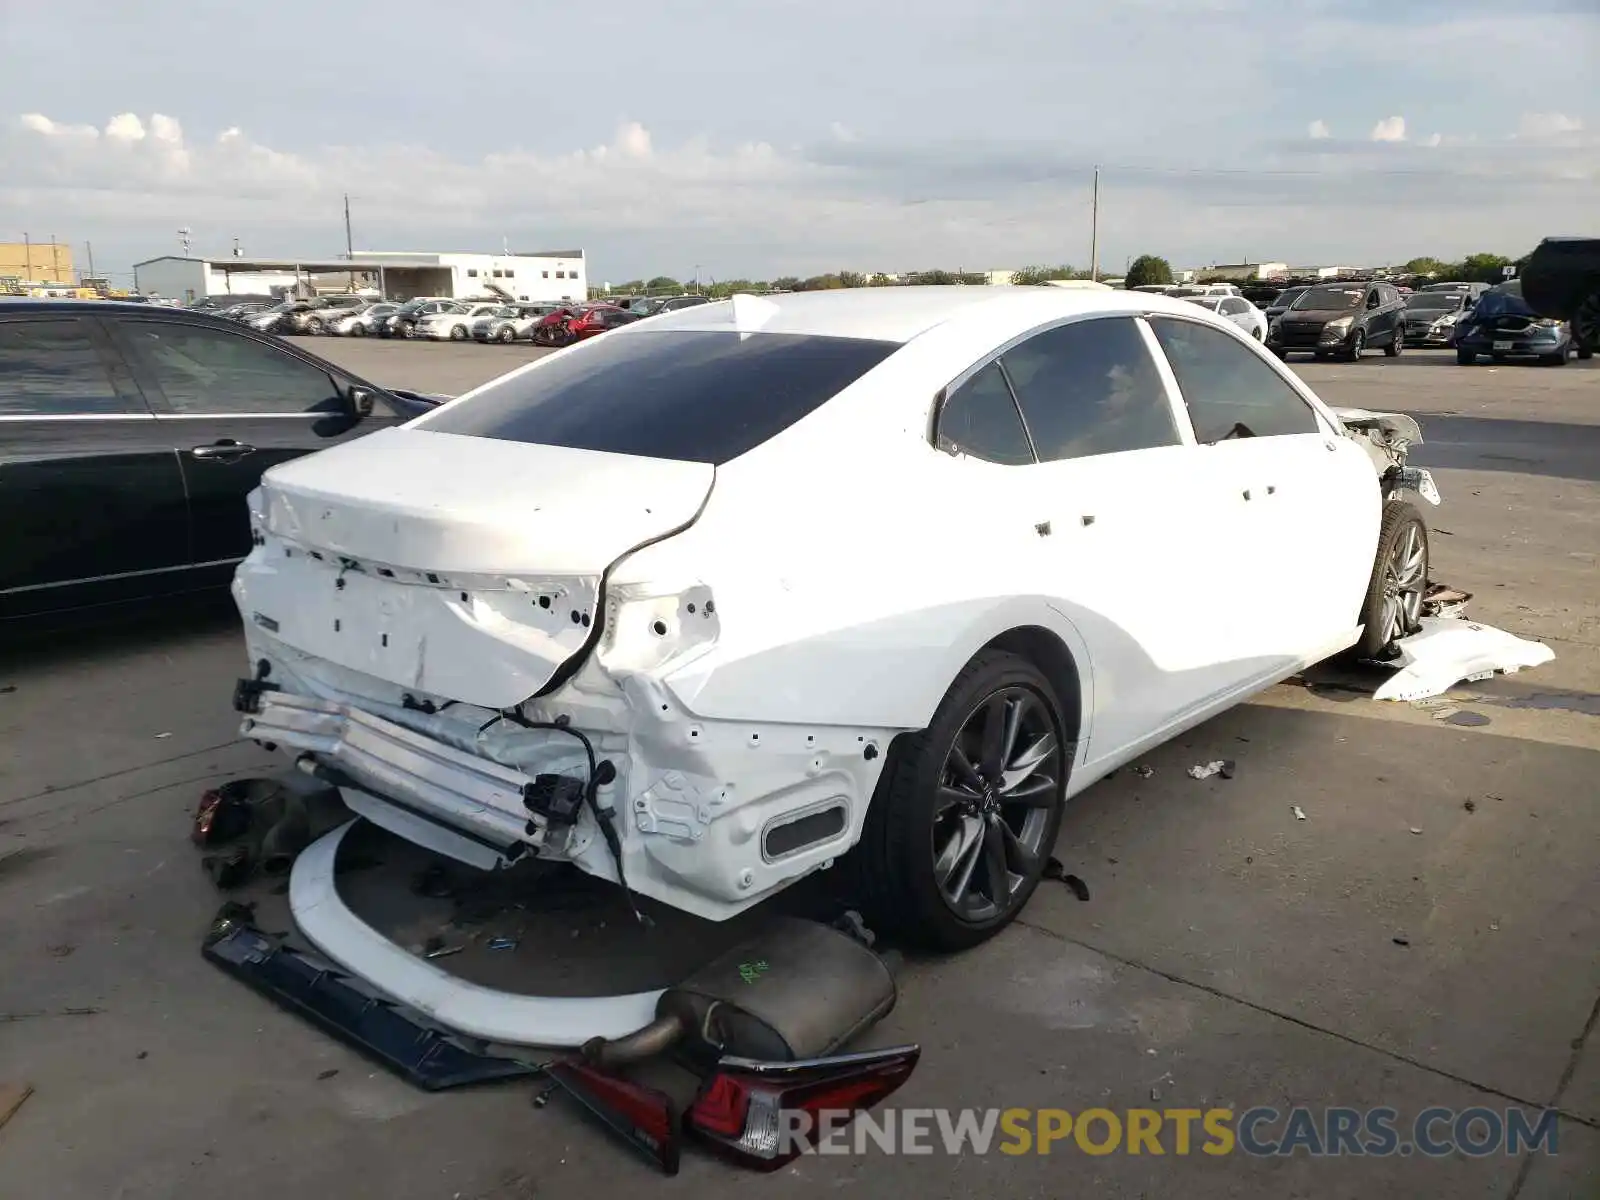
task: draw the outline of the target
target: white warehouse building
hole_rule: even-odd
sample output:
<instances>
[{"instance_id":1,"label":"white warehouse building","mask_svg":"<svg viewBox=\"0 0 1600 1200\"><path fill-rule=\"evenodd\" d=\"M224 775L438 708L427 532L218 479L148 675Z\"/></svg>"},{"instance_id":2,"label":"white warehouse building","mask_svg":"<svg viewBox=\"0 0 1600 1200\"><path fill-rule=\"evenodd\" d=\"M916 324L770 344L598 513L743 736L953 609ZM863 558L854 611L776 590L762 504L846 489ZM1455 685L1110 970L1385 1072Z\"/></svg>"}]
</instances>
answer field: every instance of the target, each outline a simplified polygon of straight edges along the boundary
<instances>
[{"instance_id":1,"label":"white warehouse building","mask_svg":"<svg viewBox=\"0 0 1600 1200\"><path fill-rule=\"evenodd\" d=\"M348 258L259 259L236 256L215 259L164 256L134 264L135 287L140 293L189 302L208 296L330 293L356 289L392 299L433 296L461 299L504 299L518 301L580 301L588 297L584 255L581 249L509 254L428 252L358 251Z\"/></svg>"}]
</instances>

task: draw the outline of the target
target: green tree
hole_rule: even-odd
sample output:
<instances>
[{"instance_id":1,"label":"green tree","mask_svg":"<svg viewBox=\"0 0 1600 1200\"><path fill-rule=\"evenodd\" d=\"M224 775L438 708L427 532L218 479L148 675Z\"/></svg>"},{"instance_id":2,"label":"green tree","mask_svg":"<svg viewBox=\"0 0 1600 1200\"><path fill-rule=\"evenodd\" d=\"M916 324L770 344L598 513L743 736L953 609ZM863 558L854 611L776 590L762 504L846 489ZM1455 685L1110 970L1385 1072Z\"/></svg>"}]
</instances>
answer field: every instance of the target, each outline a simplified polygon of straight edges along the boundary
<instances>
[{"instance_id":1,"label":"green tree","mask_svg":"<svg viewBox=\"0 0 1600 1200\"><path fill-rule=\"evenodd\" d=\"M800 290L801 281L798 277L787 276L775 279L772 283L772 289L779 291L787 291Z\"/></svg>"},{"instance_id":2,"label":"green tree","mask_svg":"<svg viewBox=\"0 0 1600 1200\"><path fill-rule=\"evenodd\" d=\"M841 288L860 288L866 286L866 280L864 275L858 272L848 271L841 271L836 274Z\"/></svg>"},{"instance_id":3,"label":"green tree","mask_svg":"<svg viewBox=\"0 0 1600 1200\"><path fill-rule=\"evenodd\" d=\"M1408 274L1417 275L1424 275L1437 278L1443 274L1446 269L1446 264L1435 258L1427 256L1411 259L1403 265L1402 271Z\"/></svg>"},{"instance_id":4,"label":"green tree","mask_svg":"<svg viewBox=\"0 0 1600 1200\"><path fill-rule=\"evenodd\" d=\"M1124 286L1130 289L1153 285L1171 285L1174 281L1174 275L1169 262L1162 257L1151 255L1139 255L1130 265L1126 273Z\"/></svg>"},{"instance_id":5,"label":"green tree","mask_svg":"<svg viewBox=\"0 0 1600 1200\"><path fill-rule=\"evenodd\" d=\"M670 277L661 276L650 279L644 286L647 291L669 291L680 292L684 289L681 282Z\"/></svg>"},{"instance_id":6,"label":"green tree","mask_svg":"<svg viewBox=\"0 0 1600 1200\"><path fill-rule=\"evenodd\" d=\"M947 271L939 269L916 273L916 283L920 285L952 285L958 282L957 276Z\"/></svg>"},{"instance_id":7,"label":"green tree","mask_svg":"<svg viewBox=\"0 0 1600 1200\"><path fill-rule=\"evenodd\" d=\"M1504 279L1503 268L1512 264L1511 260L1501 254L1479 253L1467 256L1458 266L1459 277L1462 281L1492 283L1500 282Z\"/></svg>"},{"instance_id":8,"label":"green tree","mask_svg":"<svg viewBox=\"0 0 1600 1200\"><path fill-rule=\"evenodd\" d=\"M890 279L885 273L874 273L870 278L867 285L871 287L876 287L895 286L897 281Z\"/></svg>"},{"instance_id":9,"label":"green tree","mask_svg":"<svg viewBox=\"0 0 1600 1200\"><path fill-rule=\"evenodd\" d=\"M1029 266L1013 272L1012 283L1018 285L1037 285L1053 280L1060 280L1080 278L1083 274L1069 265L1064 264L1053 267L1043 266Z\"/></svg>"}]
</instances>

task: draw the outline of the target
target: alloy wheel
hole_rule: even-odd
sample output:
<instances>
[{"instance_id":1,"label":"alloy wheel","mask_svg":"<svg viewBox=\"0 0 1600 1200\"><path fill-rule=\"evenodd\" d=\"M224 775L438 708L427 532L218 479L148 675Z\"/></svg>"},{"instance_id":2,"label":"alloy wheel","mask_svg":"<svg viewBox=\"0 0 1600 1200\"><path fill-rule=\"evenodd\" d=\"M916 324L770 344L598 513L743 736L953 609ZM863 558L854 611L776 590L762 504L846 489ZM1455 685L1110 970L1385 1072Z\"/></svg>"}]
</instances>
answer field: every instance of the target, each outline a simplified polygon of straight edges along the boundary
<instances>
[{"instance_id":1,"label":"alloy wheel","mask_svg":"<svg viewBox=\"0 0 1600 1200\"><path fill-rule=\"evenodd\" d=\"M1011 686L990 694L968 715L950 745L941 772L931 836L935 881L946 904L960 919L981 925L1000 919L1019 904L1042 869L1052 809L1059 803L1064 777L1062 748L1051 708L1040 694L1025 686Z\"/></svg>"},{"instance_id":2,"label":"alloy wheel","mask_svg":"<svg viewBox=\"0 0 1600 1200\"><path fill-rule=\"evenodd\" d=\"M1384 567L1382 622L1386 645L1407 636L1419 627L1423 600L1427 581L1427 551L1419 526L1412 522L1398 540Z\"/></svg>"}]
</instances>

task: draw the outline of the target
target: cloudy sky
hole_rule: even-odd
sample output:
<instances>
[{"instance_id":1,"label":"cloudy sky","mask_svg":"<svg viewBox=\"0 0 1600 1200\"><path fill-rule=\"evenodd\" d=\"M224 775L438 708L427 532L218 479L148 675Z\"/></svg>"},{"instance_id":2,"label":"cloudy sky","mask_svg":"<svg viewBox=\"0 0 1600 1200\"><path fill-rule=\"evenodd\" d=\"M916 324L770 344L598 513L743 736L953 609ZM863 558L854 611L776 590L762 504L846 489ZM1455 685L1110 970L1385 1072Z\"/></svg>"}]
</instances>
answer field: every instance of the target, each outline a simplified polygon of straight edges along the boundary
<instances>
[{"instance_id":1,"label":"cloudy sky","mask_svg":"<svg viewBox=\"0 0 1600 1200\"><path fill-rule=\"evenodd\" d=\"M290 0L228 5L187 0L0 0L0 240L92 240L101 273L178 249L177 228L190 228L195 254L224 255L236 236L250 255L329 255L343 251L342 194L350 193L357 249L586 249L592 281L654 274L765 277L836 270L987 269L1089 260L1091 169L1101 163L1101 266L1153 251L1181 266L1255 259L1366 264L1486 250L1518 255L1547 233L1600 231L1600 4L1595 0L983 0L655 0L599 5L465 4L408 0Z\"/></svg>"}]
</instances>

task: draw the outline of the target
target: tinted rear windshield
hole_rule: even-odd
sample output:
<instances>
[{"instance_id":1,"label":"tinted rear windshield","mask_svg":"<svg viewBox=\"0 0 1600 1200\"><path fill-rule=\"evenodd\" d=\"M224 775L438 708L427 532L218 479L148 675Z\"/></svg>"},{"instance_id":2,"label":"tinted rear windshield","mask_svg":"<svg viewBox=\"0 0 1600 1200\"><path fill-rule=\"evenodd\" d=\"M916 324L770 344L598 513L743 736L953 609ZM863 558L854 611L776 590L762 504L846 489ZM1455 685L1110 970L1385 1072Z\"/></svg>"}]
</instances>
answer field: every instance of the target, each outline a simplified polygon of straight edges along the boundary
<instances>
[{"instance_id":1,"label":"tinted rear windshield","mask_svg":"<svg viewBox=\"0 0 1600 1200\"><path fill-rule=\"evenodd\" d=\"M897 350L899 343L827 336L709 331L631 331L608 335L519 374L491 383L477 396L426 421L431 431L720 465L761 444L817 408Z\"/></svg>"}]
</instances>

